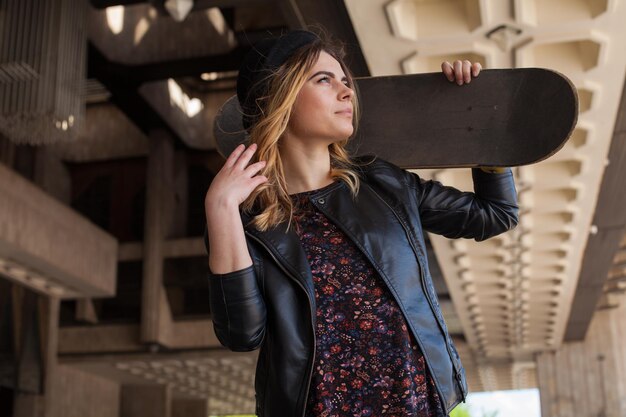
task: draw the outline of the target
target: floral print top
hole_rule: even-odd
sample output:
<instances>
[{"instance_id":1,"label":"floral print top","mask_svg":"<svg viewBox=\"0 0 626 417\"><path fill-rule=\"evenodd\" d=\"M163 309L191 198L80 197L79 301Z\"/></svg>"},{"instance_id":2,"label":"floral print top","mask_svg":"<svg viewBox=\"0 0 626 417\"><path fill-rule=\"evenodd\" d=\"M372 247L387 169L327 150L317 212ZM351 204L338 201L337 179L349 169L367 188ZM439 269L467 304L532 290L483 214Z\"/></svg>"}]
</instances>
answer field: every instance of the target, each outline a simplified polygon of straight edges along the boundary
<instances>
[{"instance_id":1,"label":"floral print top","mask_svg":"<svg viewBox=\"0 0 626 417\"><path fill-rule=\"evenodd\" d=\"M442 417L446 416L420 349L408 327L405 318L383 280L363 254L346 235L310 202L309 196L328 187L291 195L292 200L296 206L294 218L295 228L310 263L314 284L316 304L316 354L306 413L306 417L373 416L406 417Z\"/></svg>"}]
</instances>

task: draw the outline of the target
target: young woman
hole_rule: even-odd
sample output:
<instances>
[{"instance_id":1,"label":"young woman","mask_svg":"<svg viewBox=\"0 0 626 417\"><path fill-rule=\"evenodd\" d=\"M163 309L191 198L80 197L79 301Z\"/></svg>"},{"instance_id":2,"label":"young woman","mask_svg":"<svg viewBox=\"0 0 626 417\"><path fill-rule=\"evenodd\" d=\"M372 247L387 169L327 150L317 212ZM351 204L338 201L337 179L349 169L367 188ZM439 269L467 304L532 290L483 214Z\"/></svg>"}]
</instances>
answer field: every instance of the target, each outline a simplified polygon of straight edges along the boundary
<instances>
[{"instance_id":1,"label":"young woman","mask_svg":"<svg viewBox=\"0 0 626 417\"><path fill-rule=\"evenodd\" d=\"M205 201L208 234L210 301L215 331L221 343L233 351L260 349L255 382L257 415L269 417L318 416L444 416L468 394L465 373L444 322L428 268L423 230L454 238L486 239L513 228L518 222L516 196L511 170L472 169L475 193L463 192L419 177L375 157L351 157L344 148L357 127L358 100L340 50L309 31L293 31L277 39L261 42L248 54L239 72L237 93L243 112L243 123L249 133L249 146L240 145L232 152L210 186ZM448 80L466 84L480 72L480 65L461 61L441 64Z\"/></svg>"}]
</instances>

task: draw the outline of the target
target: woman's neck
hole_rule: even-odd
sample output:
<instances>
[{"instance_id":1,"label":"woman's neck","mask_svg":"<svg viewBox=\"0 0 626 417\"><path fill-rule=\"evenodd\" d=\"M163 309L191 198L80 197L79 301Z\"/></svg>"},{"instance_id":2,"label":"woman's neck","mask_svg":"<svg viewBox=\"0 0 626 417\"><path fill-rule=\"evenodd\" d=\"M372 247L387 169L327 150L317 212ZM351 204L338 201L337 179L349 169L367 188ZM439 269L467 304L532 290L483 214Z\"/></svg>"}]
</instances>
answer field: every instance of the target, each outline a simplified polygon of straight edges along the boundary
<instances>
[{"instance_id":1,"label":"woman's neck","mask_svg":"<svg viewBox=\"0 0 626 417\"><path fill-rule=\"evenodd\" d=\"M321 188L329 184L333 181L330 173L330 155L327 147L314 150L289 147L281 149L281 157L289 194L293 194L316 189Z\"/></svg>"}]
</instances>

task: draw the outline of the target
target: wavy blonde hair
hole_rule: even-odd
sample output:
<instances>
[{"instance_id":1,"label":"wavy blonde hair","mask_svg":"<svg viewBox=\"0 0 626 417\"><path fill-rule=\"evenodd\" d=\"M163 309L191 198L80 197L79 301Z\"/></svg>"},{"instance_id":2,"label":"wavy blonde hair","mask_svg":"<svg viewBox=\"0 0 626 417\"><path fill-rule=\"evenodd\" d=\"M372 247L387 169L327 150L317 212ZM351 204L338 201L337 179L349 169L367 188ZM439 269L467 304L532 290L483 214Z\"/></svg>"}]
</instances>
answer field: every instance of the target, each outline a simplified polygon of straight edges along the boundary
<instances>
[{"instance_id":1,"label":"wavy blonde hair","mask_svg":"<svg viewBox=\"0 0 626 417\"><path fill-rule=\"evenodd\" d=\"M265 231L283 222L288 221L287 230L291 227L294 210L292 200L288 193L285 175L278 144L287 127L295 101L300 90L306 82L308 73L317 61L322 51L327 52L339 62L348 80L348 85L354 90L353 77L343 60L345 55L342 47L329 41L321 40L312 43L300 49L265 80L269 86L266 95L257 99L257 105L260 111L258 117L250 130L250 144L256 143L258 147L251 163L261 160L266 161L266 165L260 174L267 177L268 181L256 188L242 204L242 209L246 212L255 214L251 223L259 230ZM346 147L351 138L329 145L331 164L331 177L346 182L354 198L358 192L360 181L355 165L351 159ZM355 89L352 99L354 111L353 123L354 127L353 137L357 130L359 113L357 93Z\"/></svg>"}]
</instances>

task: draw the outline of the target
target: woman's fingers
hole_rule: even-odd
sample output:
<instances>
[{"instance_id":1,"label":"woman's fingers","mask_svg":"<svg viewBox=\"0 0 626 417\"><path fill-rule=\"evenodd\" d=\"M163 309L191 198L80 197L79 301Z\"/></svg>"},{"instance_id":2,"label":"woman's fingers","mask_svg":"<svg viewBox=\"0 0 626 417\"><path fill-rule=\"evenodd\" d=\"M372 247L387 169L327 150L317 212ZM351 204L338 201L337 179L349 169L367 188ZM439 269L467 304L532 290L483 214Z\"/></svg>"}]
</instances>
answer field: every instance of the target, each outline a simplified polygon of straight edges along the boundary
<instances>
[{"instance_id":1,"label":"woman's fingers","mask_svg":"<svg viewBox=\"0 0 626 417\"><path fill-rule=\"evenodd\" d=\"M233 203L239 205L247 198L254 189L268 180L264 175L255 175L266 165L266 161L259 161L252 164L248 165L254 153L257 149L257 145L253 144L246 148L244 145L238 145L229 156L223 166L212 181L205 197L205 207L213 207L225 204L229 205Z\"/></svg>"},{"instance_id":2,"label":"woman's fingers","mask_svg":"<svg viewBox=\"0 0 626 417\"><path fill-rule=\"evenodd\" d=\"M472 72L474 77L476 77L479 75L480 71L482 68L481 64L479 62L475 62L472 67L473 71Z\"/></svg>"},{"instance_id":3,"label":"woman's fingers","mask_svg":"<svg viewBox=\"0 0 626 417\"><path fill-rule=\"evenodd\" d=\"M482 68L481 64L477 62L472 64L469 60L456 60L451 65L448 61L444 61L441 65L442 70L447 79L451 82L455 81L459 85L471 82L472 77L477 77Z\"/></svg>"},{"instance_id":4,"label":"woman's fingers","mask_svg":"<svg viewBox=\"0 0 626 417\"><path fill-rule=\"evenodd\" d=\"M251 189L250 193L254 190L260 185L268 181L268 178L262 175L259 175L252 178Z\"/></svg>"},{"instance_id":5,"label":"woman's fingers","mask_svg":"<svg viewBox=\"0 0 626 417\"><path fill-rule=\"evenodd\" d=\"M228 157L224 164L224 167L230 168L231 167L236 163L238 159L241 154L245 149L245 145L241 144L234 149Z\"/></svg>"},{"instance_id":6,"label":"woman's fingers","mask_svg":"<svg viewBox=\"0 0 626 417\"><path fill-rule=\"evenodd\" d=\"M244 171L248 177L252 177L253 176L257 173L266 165L266 161L259 161L255 163L248 166Z\"/></svg>"},{"instance_id":7,"label":"woman's fingers","mask_svg":"<svg viewBox=\"0 0 626 417\"><path fill-rule=\"evenodd\" d=\"M472 65L470 61L465 59L462 63L462 67L463 79L465 83L470 83L471 81L471 69Z\"/></svg>"},{"instance_id":8,"label":"woman's fingers","mask_svg":"<svg viewBox=\"0 0 626 417\"><path fill-rule=\"evenodd\" d=\"M447 79L451 82L455 80L454 70L453 66L448 61L444 61L441 65L442 70Z\"/></svg>"},{"instance_id":9,"label":"woman's fingers","mask_svg":"<svg viewBox=\"0 0 626 417\"><path fill-rule=\"evenodd\" d=\"M257 148L257 144L251 144L239 157L234 166L234 168L236 168L240 170L244 170L248 164Z\"/></svg>"},{"instance_id":10,"label":"woman's fingers","mask_svg":"<svg viewBox=\"0 0 626 417\"><path fill-rule=\"evenodd\" d=\"M463 70L462 66L463 66L462 62L460 60L456 60L453 65L454 69L455 79L458 85L462 85L463 83Z\"/></svg>"},{"instance_id":11,"label":"woman's fingers","mask_svg":"<svg viewBox=\"0 0 626 417\"><path fill-rule=\"evenodd\" d=\"M246 197L250 195L257 187L266 182L269 179L263 175L255 175L266 165L265 161L260 161L255 163L248 166L244 171L245 181L244 183L247 188Z\"/></svg>"}]
</instances>

